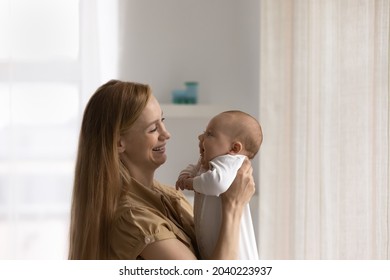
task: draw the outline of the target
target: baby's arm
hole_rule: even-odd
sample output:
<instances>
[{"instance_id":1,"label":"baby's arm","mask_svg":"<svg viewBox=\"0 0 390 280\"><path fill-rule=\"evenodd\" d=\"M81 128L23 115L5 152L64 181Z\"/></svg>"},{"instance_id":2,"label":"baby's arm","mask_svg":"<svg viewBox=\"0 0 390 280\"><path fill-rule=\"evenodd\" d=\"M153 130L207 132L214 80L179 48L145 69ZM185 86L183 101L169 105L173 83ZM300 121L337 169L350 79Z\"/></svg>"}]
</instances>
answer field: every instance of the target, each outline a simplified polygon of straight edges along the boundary
<instances>
[{"instance_id":1,"label":"baby's arm","mask_svg":"<svg viewBox=\"0 0 390 280\"><path fill-rule=\"evenodd\" d=\"M193 178L197 173L199 170L200 166L200 162L199 160L197 164L189 164L185 169L181 171L175 185L177 190L181 189L182 190L186 189L189 190L193 190L193 186L192 181L193 183Z\"/></svg>"}]
</instances>

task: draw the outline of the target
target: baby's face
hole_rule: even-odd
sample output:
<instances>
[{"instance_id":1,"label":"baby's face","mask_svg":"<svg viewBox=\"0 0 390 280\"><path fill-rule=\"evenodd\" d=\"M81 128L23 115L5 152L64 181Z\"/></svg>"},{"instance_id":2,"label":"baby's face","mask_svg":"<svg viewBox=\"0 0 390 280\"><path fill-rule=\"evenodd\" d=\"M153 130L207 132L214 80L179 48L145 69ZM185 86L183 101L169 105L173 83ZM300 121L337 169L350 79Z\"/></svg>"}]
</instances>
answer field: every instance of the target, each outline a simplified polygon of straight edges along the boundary
<instances>
[{"instance_id":1,"label":"baby's face","mask_svg":"<svg viewBox=\"0 0 390 280\"><path fill-rule=\"evenodd\" d=\"M198 137L200 141L200 151L202 159L202 163L204 168L208 169L208 162L216 157L227 154L231 151L232 145L232 140L230 135L231 131L230 132L231 128L224 115L216 115L209 123L204 134Z\"/></svg>"}]
</instances>

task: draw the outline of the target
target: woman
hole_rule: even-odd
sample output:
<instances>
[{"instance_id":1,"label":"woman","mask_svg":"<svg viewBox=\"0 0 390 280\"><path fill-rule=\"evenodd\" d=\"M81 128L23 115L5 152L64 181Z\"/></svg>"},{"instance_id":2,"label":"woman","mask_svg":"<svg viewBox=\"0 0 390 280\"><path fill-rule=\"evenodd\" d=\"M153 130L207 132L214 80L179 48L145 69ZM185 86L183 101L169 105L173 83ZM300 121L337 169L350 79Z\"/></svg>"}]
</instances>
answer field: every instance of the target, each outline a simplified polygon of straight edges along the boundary
<instances>
[{"instance_id":1,"label":"woman","mask_svg":"<svg viewBox=\"0 0 390 280\"><path fill-rule=\"evenodd\" d=\"M171 136L165 127L163 115L159 104L148 85L112 80L100 87L91 98L85 109L81 128L76 167L71 215L69 259L197 259L198 255L193 223L192 208L183 195L172 188L160 184L154 180L154 171L166 161L165 145ZM246 161L229 190L222 196L223 218L218 242L211 259L235 259L237 255L239 225L242 212L255 190L250 162Z\"/></svg>"}]
</instances>

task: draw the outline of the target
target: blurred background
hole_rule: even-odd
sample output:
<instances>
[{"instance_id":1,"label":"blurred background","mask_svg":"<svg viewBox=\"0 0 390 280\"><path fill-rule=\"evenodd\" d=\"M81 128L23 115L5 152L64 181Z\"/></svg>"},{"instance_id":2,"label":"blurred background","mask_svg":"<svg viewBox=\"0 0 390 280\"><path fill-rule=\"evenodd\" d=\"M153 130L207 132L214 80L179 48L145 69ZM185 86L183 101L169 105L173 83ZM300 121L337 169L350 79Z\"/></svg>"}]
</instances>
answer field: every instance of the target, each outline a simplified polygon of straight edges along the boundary
<instances>
[{"instance_id":1,"label":"blurred background","mask_svg":"<svg viewBox=\"0 0 390 280\"><path fill-rule=\"evenodd\" d=\"M172 135L168 145L168 160L155 175L161 182L173 185L180 170L189 163L197 162L197 135L203 131L210 117L223 110L232 109L244 110L258 118L263 127L264 139L260 152L253 162L256 190L251 206L260 257L264 259L390 259L390 130L389 65L390 0L142 0L0 0L0 259L67 259L69 218L75 157L82 114L86 103L98 86L113 78L150 84L163 109L167 127ZM172 90L183 89L187 81L198 82L198 103L194 105L172 105Z\"/></svg>"},{"instance_id":2,"label":"blurred background","mask_svg":"<svg viewBox=\"0 0 390 280\"><path fill-rule=\"evenodd\" d=\"M85 104L98 86L113 78L150 84L156 96L162 104L167 125L172 135L168 148L168 162L158 172L157 178L166 183L174 184L179 171L189 163L198 161L197 135L203 131L209 118L223 109L234 108L246 110L257 116L258 108L259 1L180 1L176 0L160 1L147 0L134 1L54 0L0 0L0 259L61 259L67 257L67 244L70 206L75 158L80 124ZM171 90L183 88L186 81L198 81L198 107L186 111L171 105Z\"/></svg>"}]
</instances>

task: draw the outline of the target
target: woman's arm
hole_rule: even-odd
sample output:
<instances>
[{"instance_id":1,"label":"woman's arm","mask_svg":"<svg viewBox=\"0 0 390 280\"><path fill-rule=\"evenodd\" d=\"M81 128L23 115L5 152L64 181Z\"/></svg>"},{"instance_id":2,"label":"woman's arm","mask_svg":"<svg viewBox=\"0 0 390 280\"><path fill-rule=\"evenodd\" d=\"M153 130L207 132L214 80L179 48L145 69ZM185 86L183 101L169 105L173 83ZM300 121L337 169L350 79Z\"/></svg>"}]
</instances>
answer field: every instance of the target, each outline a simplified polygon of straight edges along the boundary
<instances>
[{"instance_id":1,"label":"woman's arm","mask_svg":"<svg viewBox=\"0 0 390 280\"><path fill-rule=\"evenodd\" d=\"M217 260L236 259L238 256L239 234L241 218L244 208L249 202L255 191L255 186L252 173L253 171L249 160L246 158L242 166L238 171L237 175L233 183L227 191L221 195L222 203L222 220L218 242L211 258Z\"/></svg>"},{"instance_id":2,"label":"woman's arm","mask_svg":"<svg viewBox=\"0 0 390 280\"><path fill-rule=\"evenodd\" d=\"M244 208L250 200L253 195L255 190L255 186L252 174L253 170L249 160L246 158L242 166L238 171L237 175L231 186L225 193L221 195L222 203L222 221L218 241L211 259L219 260L236 259L238 255L239 232L242 213ZM197 259L191 250L187 247L178 239L167 239L149 244L140 255L145 259L174 260L178 260Z\"/></svg>"},{"instance_id":3,"label":"woman's arm","mask_svg":"<svg viewBox=\"0 0 390 280\"><path fill-rule=\"evenodd\" d=\"M232 184L237 174L238 169L242 166L244 159L245 161L246 156L242 155L228 155L230 154L216 157L210 161L210 169L204 172L198 176L194 177L192 186L195 191L205 195L212 196L219 196L226 191Z\"/></svg>"},{"instance_id":4,"label":"woman's arm","mask_svg":"<svg viewBox=\"0 0 390 280\"><path fill-rule=\"evenodd\" d=\"M143 259L150 260L193 260L197 259L193 252L178 239L165 239L167 240L157 241L150 244L142 251L141 256Z\"/></svg>"}]
</instances>

